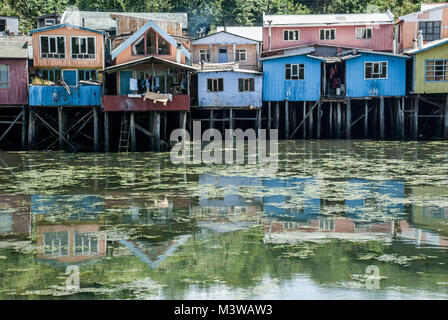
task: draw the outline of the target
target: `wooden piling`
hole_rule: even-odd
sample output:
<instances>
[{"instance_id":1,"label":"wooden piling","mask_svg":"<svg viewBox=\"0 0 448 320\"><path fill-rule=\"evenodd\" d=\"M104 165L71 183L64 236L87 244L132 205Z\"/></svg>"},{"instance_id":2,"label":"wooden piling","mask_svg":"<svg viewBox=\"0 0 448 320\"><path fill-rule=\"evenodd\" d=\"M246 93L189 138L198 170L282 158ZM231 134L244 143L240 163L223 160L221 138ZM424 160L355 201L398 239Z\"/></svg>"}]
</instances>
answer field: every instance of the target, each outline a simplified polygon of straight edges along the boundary
<instances>
[{"instance_id":1,"label":"wooden piling","mask_svg":"<svg viewBox=\"0 0 448 320\"><path fill-rule=\"evenodd\" d=\"M135 119L135 112L130 112L130 122L129 126L130 144L130 148L131 152L135 152L136 150L136 138Z\"/></svg>"},{"instance_id":2,"label":"wooden piling","mask_svg":"<svg viewBox=\"0 0 448 320\"><path fill-rule=\"evenodd\" d=\"M234 128L234 121L233 110L231 107L229 110L229 126L232 131ZM270 125L268 120L268 124L270 127ZM270 111L270 107L269 105L269 109Z\"/></svg>"},{"instance_id":3,"label":"wooden piling","mask_svg":"<svg viewBox=\"0 0 448 320\"><path fill-rule=\"evenodd\" d=\"M303 139L306 139L307 135L306 116L307 112L306 107L307 109L307 102L305 101L303 101L303 122L302 126L303 134Z\"/></svg>"},{"instance_id":4,"label":"wooden piling","mask_svg":"<svg viewBox=\"0 0 448 320\"><path fill-rule=\"evenodd\" d=\"M287 99L285 102L285 139L289 139L289 129L290 125L289 120L289 102Z\"/></svg>"},{"instance_id":5,"label":"wooden piling","mask_svg":"<svg viewBox=\"0 0 448 320\"><path fill-rule=\"evenodd\" d=\"M28 118L28 150L32 150L34 146L34 129L35 131L34 122L34 112L32 107L29 107Z\"/></svg>"},{"instance_id":6,"label":"wooden piling","mask_svg":"<svg viewBox=\"0 0 448 320\"><path fill-rule=\"evenodd\" d=\"M341 107L341 103L339 102L337 102L337 121L336 125L337 137L339 140L341 137L341 132L342 120Z\"/></svg>"},{"instance_id":7,"label":"wooden piling","mask_svg":"<svg viewBox=\"0 0 448 320\"><path fill-rule=\"evenodd\" d=\"M214 128L214 110L212 109L210 109L210 129Z\"/></svg>"},{"instance_id":8,"label":"wooden piling","mask_svg":"<svg viewBox=\"0 0 448 320\"><path fill-rule=\"evenodd\" d=\"M352 100L348 99L346 105L346 139L351 139L351 105L351 101Z\"/></svg>"},{"instance_id":9,"label":"wooden piling","mask_svg":"<svg viewBox=\"0 0 448 320\"><path fill-rule=\"evenodd\" d=\"M262 129L261 118L261 108L258 108L256 113L257 125L256 123L257 132L258 134L258 130Z\"/></svg>"},{"instance_id":10,"label":"wooden piling","mask_svg":"<svg viewBox=\"0 0 448 320\"><path fill-rule=\"evenodd\" d=\"M154 139L154 151L159 151L161 150L160 131L160 112L156 111L153 111L153 126L152 124Z\"/></svg>"},{"instance_id":11,"label":"wooden piling","mask_svg":"<svg viewBox=\"0 0 448 320\"><path fill-rule=\"evenodd\" d=\"M385 139L385 126L384 109L384 97L382 96L380 96L380 107L379 111L380 125L380 139L383 140Z\"/></svg>"},{"instance_id":12,"label":"wooden piling","mask_svg":"<svg viewBox=\"0 0 448 320\"><path fill-rule=\"evenodd\" d=\"M331 138L333 137L332 133L333 135L333 102L330 102L329 115L329 138Z\"/></svg>"},{"instance_id":13,"label":"wooden piling","mask_svg":"<svg viewBox=\"0 0 448 320\"><path fill-rule=\"evenodd\" d=\"M99 111L98 107L93 107L93 111L94 127L94 152L99 152Z\"/></svg>"},{"instance_id":14,"label":"wooden piling","mask_svg":"<svg viewBox=\"0 0 448 320\"><path fill-rule=\"evenodd\" d=\"M271 115L271 101L269 101L268 104L268 109L267 124L267 128L268 132L270 132L271 126L271 120L272 122ZM233 123L232 125L232 130L233 128Z\"/></svg>"},{"instance_id":15,"label":"wooden piling","mask_svg":"<svg viewBox=\"0 0 448 320\"><path fill-rule=\"evenodd\" d=\"M414 97L414 107L413 127L413 137L416 141L418 139L419 127L418 128L419 110L419 95L418 95Z\"/></svg>"},{"instance_id":16,"label":"wooden piling","mask_svg":"<svg viewBox=\"0 0 448 320\"><path fill-rule=\"evenodd\" d=\"M403 139L405 138L405 121L404 116L405 102L405 98L403 97L401 98L400 113L399 111L400 117L400 138Z\"/></svg>"},{"instance_id":17,"label":"wooden piling","mask_svg":"<svg viewBox=\"0 0 448 320\"><path fill-rule=\"evenodd\" d=\"M24 150L25 150L26 146L26 118L27 120L26 114L26 110L27 110L25 106L23 107L22 108L22 123L21 130L22 128L21 137L21 149Z\"/></svg>"},{"instance_id":18,"label":"wooden piling","mask_svg":"<svg viewBox=\"0 0 448 320\"><path fill-rule=\"evenodd\" d=\"M444 114L444 126L443 131L444 129L444 133L443 135L444 139L448 139L448 94L446 94L445 97Z\"/></svg>"},{"instance_id":19,"label":"wooden piling","mask_svg":"<svg viewBox=\"0 0 448 320\"><path fill-rule=\"evenodd\" d=\"M312 108L312 104L310 102L309 107L310 109L308 119L309 117L309 132L308 136L311 140L313 138L314 122L313 112Z\"/></svg>"},{"instance_id":20,"label":"wooden piling","mask_svg":"<svg viewBox=\"0 0 448 320\"><path fill-rule=\"evenodd\" d=\"M110 151L109 138L109 114L108 112L104 112L104 138L105 148L105 152L109 152Z\"/></svg>"},{"instance_id":21,"label":"wooden piling","mask_svg":"<svg viewBox=\"0 0 448 320\"><path fill-rule=\"evenodd\" d=\"M275 117L275 128L278 129L279 129L280 115L279 103L277 100L276 104Z\"/></svg>"},{"instance_id":22,"label":"wooden piling","mask_svg":"<svg viewBox=\"0 0 448 320\"><path fill-rule=\"evenodd\" d=\"M63 107L58 107L58 124L59 142L59 149L62 150L63 150L65 146L64 144L65 126L65 116L64 112Z\"/></svg>"},{"instance_id":23,"label":"wooden piling","mask_svg":"<svg viewBox=\"0 0 448 320\"><path fill-rule=\"evenodd\" d=\"M367 139L368 137L368 115L369 111L368 109L369 105L368 104L368 100L365 100L364 103L364 138Z\"/></svg>"},{"instance_id":24,"label":"wooden piling","mask_svg":"<svg viewBox=\"0 0 448 320\"><path fill-rule=\"evenodd\" d=\"M297 126L297 107L296 103L293 103L291 106L291 111L292 115L291 113L292 128L294 128L294 130Z\"/></svg>"},{"instance_id":25,"label":"wooden piling","mask_svg":"<svg viewBox=\"0 0 448 320\"><path fill-rule=\"evenodd\" d=\"M322 104L320 100L319 100L318 104L317 115L317 139L320 139L321 135L321 115L322 111L321 110Z\"/></svg>"}]
</instances>

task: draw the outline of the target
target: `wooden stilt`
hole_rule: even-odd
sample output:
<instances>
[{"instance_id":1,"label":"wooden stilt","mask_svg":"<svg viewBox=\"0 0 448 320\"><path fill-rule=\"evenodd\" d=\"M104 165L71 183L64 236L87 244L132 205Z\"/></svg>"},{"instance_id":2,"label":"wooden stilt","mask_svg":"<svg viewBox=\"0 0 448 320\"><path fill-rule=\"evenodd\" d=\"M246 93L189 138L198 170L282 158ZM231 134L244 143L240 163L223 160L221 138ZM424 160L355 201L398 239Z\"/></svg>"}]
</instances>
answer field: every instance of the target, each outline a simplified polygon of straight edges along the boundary
<instances>
[{"instance_id":1,"label":"wooden stilt","mask_svg":"<svg viewBox=\"0 0 448 320\"><path fill-rule=\"evenodd\" d=\"M229 110L229 126L232 131L234 128L234 121L233 110L231 107Z\"/></svg>"},{"instance_id":2,"label":"wooden stilt","mask_svg":"<svg viewBox=\"0 0 448 320\"><path fill-rule=\"evenodd\" d=\"M27 120L26 113L26 106L22 107L22 123L21 130L22 128L21 137L21 149L24 150L25 150L26 146L26 118Z\"/></svg>"},{"instance_id":3,"label":"wooden stilt","mask_svg":"<svg viewBox=\"0 0 448 320\"><path fill-rule=\"evenodd\" d=\"M163 123L161 137L163 137L165 140L167 137L166 133L167 131L168 114L167 112L163 112L163 116L161 113L161 121L163 118ZM182 111L179 116L180 118L181 119L183 115L182 116ZM180 128L184 128L184 129L186 128L182 127ZM181 124L181 120L180 121ZM166 77L165 78L166 80Z\"/></svg>"},{"instance_id":4,"label":"wooden stilt","mask_svg":"<svg viewBox=\"0 0 448 320\"><path fill-rule=\"evenodd\" d=\"M306 107L307 109L307 102L305 101L303 101L303 120L302 118L303 123L302 127L303 133L303 139L306 139L307 135L306 117L307 112Z\"/></svg>"},{"instance_id":5,"label":"wooden stilt","mask_svg":"<svg viewBox=\"0 0 448 320\"><path fill-rule=\"evenodd\" d=\"M401 103L399 112L400 116L400 138L403 139L405 138L405 123L404 118L405 100L403 96L401 99Z\"/></svg>"},{"instance_id":6,"label":"wooden stilt","mask_svg":"<svg viewBox=\"0 0 448 320\"><path fill-rule=\"evenodd\" d=\"M341 103L339 102L337 102L337 121L336 126L337 138L339 139L341 138L341 134L342 118L341 107Z\"/></svg>"},{"instance_id":7,"label":"wooden stilt","mask_svg":"<svg viewBox=\"0 0 448 320\"><path fill-rule=\"evenodd\" d=\"M291 112L292 112L291 116L292 124L292 128L296 128L297 126L297 107L296 103L293 103L291 106Z\"/></svg>"},{"instance_id":8,"label":"wooden stilt","mask_svg":"<svg viewBox=\"0 0 448 320\"><path fill-rule=\"evenodd\" d=\"M109 152L110 151L109 140L109 114L108 112L104 112L104 134L105 152Z\"/></svg>"},{"instance_id":9,"label":"wooden stilt","mask_svg":"<svg viewBox=\"0 0 448 320\"><path fill-rule=\"evenodd\" d=\"M214 111L212 108L210 111L210 129L214 128Z\"/></svg>"},{"instance_id":10,"label":"wooden stilt","mask_svg":"<svg viewBox=\"0 0 448 320\"><path fill-rule=\"evenodd\" d=\"M289 139L289 129L290 125L289 120L289 102L287 99L285 102L285 139Z\"/></svg>"},{"instance_id":11,"label":"wooden stilt","mask_svg":"<svg viewBox=\"0 0 448 320\"><path fill-rule=\"evenodd\" d=\"M136 138L135 119L135 112L130 112L129 134L130 136L130 148L131 152L135 152L136 150Z\"/></svg>"},{"instance_id":12,"label":"wooden stilt","mask_svg":"<svg viewBox=\"0 0 448 320\"><path fill-rule=\"evenodd\" d=\"M34 146L34 129L35 131L34 122L34 112L32 107L29 107L28 116L28 150L32 150Z\"/></svg>"},{"instance_id":13,"label":"wooden stilt","mask_svg":"<svg viewBox=\"0 0 448 320\"><path fill-rule=\"evenodd\" d=\"M320 100L319 100L318 104L317 115L317 139L320 139L321 135L321 115L322 111L321 110L322 104Z\"/></svg>"},{"instance_id":14,"label":"wooden stilt","mask_svg":"<svg viewBox=\"0 0 448 320\"><path fill-rule=\"evenodd\" d=\"M160 112L156 111L154 111L153 116L153 132L152 132L154 136L154 150L158 152L159 151L161 150L160 130Z\"/></svg>"},{"instance_id":15,"label":"wooden stilt","mask_svg":"<svg viewBox=\"0 0 448 320\"><path fill-rule=\"evenodd\" d=\"M311 140L313 137L314 123L313 110L310 110L309 113L309 132L308 136ZM312 107L310 103L310 108Z\"/></svg>"},{"instance_id":16,"label":"wooden stilt","mask_svg":"<svg viewBox=\"0 0 448 320\"><path fill-rule=\"evenodd\" d=\"M268 132L270 132L271 126L271 120L272 122L271 115L271 101L269 101L268 104L268 109L267 124L267 128ZM232 128L233 130L233 126L232 124Z\"/></svg>"},{"instance_id":17,"label":"wooden stilt","mask_svg":"<svg viewBox=\"0 0 448 320\"><path fill-rule=\"evenodd\" d=\"M419 129L418 125L419 113L419 97L417 94L414 99L414 108L413 127L413 138L417 140L418 138Z\"/></svg>"},{"instance_id":18,"label":"wooden stilt","mask_svg":"<svg viewBox=\"0 0 448 320\"><path fill-rule=\"evenodd\" d=\"M385 139L385 126L384 109L384 97L382 96L380 96L380 107L379 111L380 123L380 139L383 140Z\"/></svg>"},{"instance_id":19,"label":"wooden stilt","mask_svg":"<svg viewBox=\"0 0 448 320\"><path fill-rule=\"evenodd\" d=\"M329 115L329 137L331 138L333 137L332 133L333 135L333 102L330 102Z\"/></svg>"},{"instance_id":20,"label":"wooden stilt","mask_svg":"<svg viewBox=\"0 0 448 320\"><path fill-rule=\"evenodd\" d=\"M445 97L444 115L444 129L443 127L444 132L443 135L444 139L448 139L448 94L446 94Z\"/></svg>"},{"instance_id":21,"label":"wooden stilt","mask_svg":"<svg viewBox=\"0 0 448 320\"><path fill-rule=\"evenodd\" d=\"M257 128L257 132L258 134L258 130L262 129L261 118L261 108L257 109L256 117L258 119L256 120L257 122L256 126Z\"/></svg>"},{"instance_id":22,"label":"wooden stilt","mask_svg":"<svg viewBox=\"0 0 448 320\"><path fill-rule=\"evenodd\" d=\"M346 105L346 139L351 139L351 127L352 123L351 116L351 101L352 100L348 99Z\"/></svg>"},{"instance_id":23,"label":"wooden stilt","mask_svg":"<svg viewBox=\"0 0 448 320\"><path fill-rule=\"evenodd\" d=\"M98 107L93 107L93 111L94 127L94 152L99 152L99 112Z\"/></svg>"},{"instance_id":24,"label":"wooden stilt","mask_svg":"<svg viewBox=\"0 0 448 320\"><path fill-rule=\"evenodd\" d=\"M280 110L279 103L277 100L276 104L275 117L275 128L278 129L279 129L280 117Z\"/></svg>"},{"instance_id":25,"label":"wooden stilt","mask_svg":"<svg viewBox=\"0 0 448 320\"><path fill-rule=\"evenodd\" d=\"M367 139L368 137L368 112L369 114L368 106L368 102L366 99L364 102L364 138Z\"/></svg>"},{"instance_id":26,"label":"wooden stilt","mask_svg":"<svg viewBox=\"0 0 448 320\"><path fill-rule=\"evenodd\" d=\"M64 143L63 138L65 135L65 117L63 107L58 107L58 123L59 141L59 149L62 150L63 150L65 146Z\"/></svg>"}]
</instances>

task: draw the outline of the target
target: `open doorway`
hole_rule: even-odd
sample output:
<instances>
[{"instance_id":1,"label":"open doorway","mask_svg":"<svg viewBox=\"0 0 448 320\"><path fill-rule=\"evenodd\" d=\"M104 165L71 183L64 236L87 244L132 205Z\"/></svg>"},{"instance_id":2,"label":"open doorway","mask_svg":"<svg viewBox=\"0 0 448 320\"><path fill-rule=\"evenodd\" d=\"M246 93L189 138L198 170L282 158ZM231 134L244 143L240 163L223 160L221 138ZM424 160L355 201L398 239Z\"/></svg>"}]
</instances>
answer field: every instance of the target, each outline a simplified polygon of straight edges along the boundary
<instances>
[{"instance_id":1,"label":"open doorway","mask_svg":"<svg viewBox=\"0 0 448 320\"><path fill-rule=\"evenodd\" d=\"M345 62L323 62L322 65L322 94L325 96L334 97L341 96L345 96Z\"/></svg>"}]
</instances>

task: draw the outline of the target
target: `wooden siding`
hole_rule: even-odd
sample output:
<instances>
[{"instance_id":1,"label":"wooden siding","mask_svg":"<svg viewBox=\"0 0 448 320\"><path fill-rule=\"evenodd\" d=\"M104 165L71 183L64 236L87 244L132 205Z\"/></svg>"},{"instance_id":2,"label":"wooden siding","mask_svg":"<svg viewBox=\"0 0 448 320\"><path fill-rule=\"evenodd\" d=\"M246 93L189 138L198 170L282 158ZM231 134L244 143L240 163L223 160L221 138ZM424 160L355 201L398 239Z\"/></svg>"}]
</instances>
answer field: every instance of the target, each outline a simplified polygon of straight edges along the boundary
<instances>
[{"instance_id":1,"label":"wooden siding","mask_svg":"<svg viewBox=\"0 0 448 320\"><path fill-rule=\"evenodd\" d=\"M444 44L425 51L420 52L415 55L414 64L414 93L448 93L448 81L430 82L425 81L425 61L435 59L448 59L448 44Z\"/></svg>"},{"instance_id":2,"label":"wooden siding","mask_svg":"<svg viewBox=\"0 0 448 320\"><path fill-rule=\"evenodd\" d=\"M37 86L33 85L28 87L30 96L29 103L30 106L97 106L101 105L101 86L84 86L70 87L70 95L63 86Z\"/></svg>"},{"instance_id":3,"label":"wooden siding","mask_svg":"<svg viewBox=\"0 0 448 320\"><path fill-rule=\"evenodd\" d=\"M375 96L404 96L406 93L406 59L400 57L363 53L360 57L347 60L346 63L346 95L353 98ZM388 70L387 79L364 79L364 63L373 61L388 61Z\"/></svg>"},{"instance_id":4,"label":"wooden siding","mask_svg":"<svg viewBox=\"0 0 448 320\"><path fill-rule=\"evenodd\" d=\"M142 27L150 20L152 20L166 32L171 35L175 35L182 36L182 29L180 23L173 21L158 20L138 17L131 16L119 14L115 14L111 13L111 18L116 20L118 28L117 35L131 34L135 32Z\"/></svg>"},{"instance_id":5,"label":"wooden siding","mask_svg":"<svg viewBox=\"0 0 448 320\"><path fill-rule=\"evenodd\" d=\"M172 101L167 102L166 106L159 102L153 103L153 101L149 100L144 101L143 98L129 98L128 96L118 95L103 95L103 101L104 111L171 111L189 111L190 107L190 97L187 95L173 95Z\"/></svg>"},{"instance_id":6,"label":"wooden siding","mask_svg":"<svg viewBox=\"0 0 448 320\"><path fill-rule=\"evenodd\" d=\"M104 56L104 36L94 32L75 28L63 27L34 33L32 34L33 44L33 55L34 59L33 63L35 68L45 68L62 69L67 68L90 69L100 69L104 68L105 59ZM42 59L40 56L40 36L65 36L65 45L66 59ZM95 59L71 59L71 36L87 36L96 38L95 44L96 48L95 55Z\"/></svg>"},{"instance_id":7,"label":"wooden siding","mask_svg":"<svg viewBox=\"0 0 448 320\"><path fill-rule=\"evenodd\" d=\"M293 101L314 101L318 100L320 96L321 76L321 61L304 55L300 55L296 56L286 57L263 61L263 71L264 75L263 84L263 101L282 101L286 100ZM305 64L305 80L285 80L285 64Z\"/></svg>"},{"instance_id":8,"label":"wooden siding","mask_svg":"<svg viewBox=\"0 0 448 320\"><path fill-rule=\"evenodd\" d=\"M257 70L257 45L235 45L235 50L247 50L247 57L246 61L238 61L239 67L245 69L253 70ZM234 55L233 45L224 45L216 44L211 46L210 63L218 63L218 47L228 47L228 62L235 62ZM193 63L200 63L200 50L210 50L210 45L193 45Z\"/></svg>"},{"instance_id":9,"label":"wooden siding","mask_svg":"<svg viewBox=\"0 0 448 320\"><path fill-rule=\"evenodd\" d=\"M198 73L198 98L200 107L247 107L250 105L257 107L262 107L262 75L231 71L225 71L223 72L202 72ZM219 92L209 92L207 86L207 79L216 79L218 78L223 78L224 91ZM255 91L249 92L251 91L240 92L238 87L240 78L253 78L254 80Z\"/></svg>"},{"instance_id":10,"label":"wooden siding","mask_svg":"<svg viewBox=\"0 0 448 320\"><path fill-rule=\"evenodd\" d=\"M24 105L28 104L28 66L27 59L22 59L0 58L0 65L9 65L9 89L0 89L0 105Z\"/></svg>"},{"instance_id":11,"label":"wooden siding","mask_svg":"<svg viewBox=\"0 0 448 320\"><path fill-rule=\"evenodd\" d=\"M387 24L383 25L369 25L347 26L333 26L311 27L271 27L271 50L311 44L322 44L343 46L370 49L380 51L393 51L393 24ZM372 28L372 39L356 39L356 28L360 27L368 27ZM332 28L336 29L335 40L320 40L319 31L321 29L327 29ZM283 37L283 30L299 30L299 41L285 41ZM269 51L269 42L268 40L269 28L264 26L263 31L263 51Z\"/></svg>"}]
</instances>

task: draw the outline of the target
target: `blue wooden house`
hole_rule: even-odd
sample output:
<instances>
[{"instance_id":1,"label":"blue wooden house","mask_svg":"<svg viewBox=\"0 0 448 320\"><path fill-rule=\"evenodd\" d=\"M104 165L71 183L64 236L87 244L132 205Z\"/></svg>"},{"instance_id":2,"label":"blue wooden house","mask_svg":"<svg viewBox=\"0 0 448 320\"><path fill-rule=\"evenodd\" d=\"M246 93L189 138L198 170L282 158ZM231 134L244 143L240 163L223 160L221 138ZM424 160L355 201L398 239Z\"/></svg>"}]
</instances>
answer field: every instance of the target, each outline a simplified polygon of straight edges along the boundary
<instances>
[{"instance_id":1,"label":"blue wooden house","mask_svg":"<svg viewBox=\"0 0 448 320\"><path fill-rule=\"evenodd\" d=\"M395 98L404 97L406 93L406 62L407 56L385 52L324 45L311 45L265 52L261 60L263 64L263 99L268 105L268 129L271 125L271 120L275 119L275 126L279 129L279 119L283 115L286 123L283 136L289 138L295 136L301 128L302 137L320 137L323 131L330 137L340 137L345 129L347 137L351 137L351 104L362 101L364 113L369 113L369 103L379 97L380 119L380 137L384 130L381 119L384 114L384 97ZM321 118L328 118L329 123L328 127L321 126ZM368 115L363 114L365 127L365 134L369 123ZM275 103L276 108L272 116L271 103ZM345 113L342 115L341 104L346 104ZM299 118L297 107L303 105ZM346 127L341 127L344 118ZM317 118L316 127L313 120ZM285 106L279 110L280 104ZM328 104L328 108L324 108L324 104Z\"/></svg>"}]
</instances>

